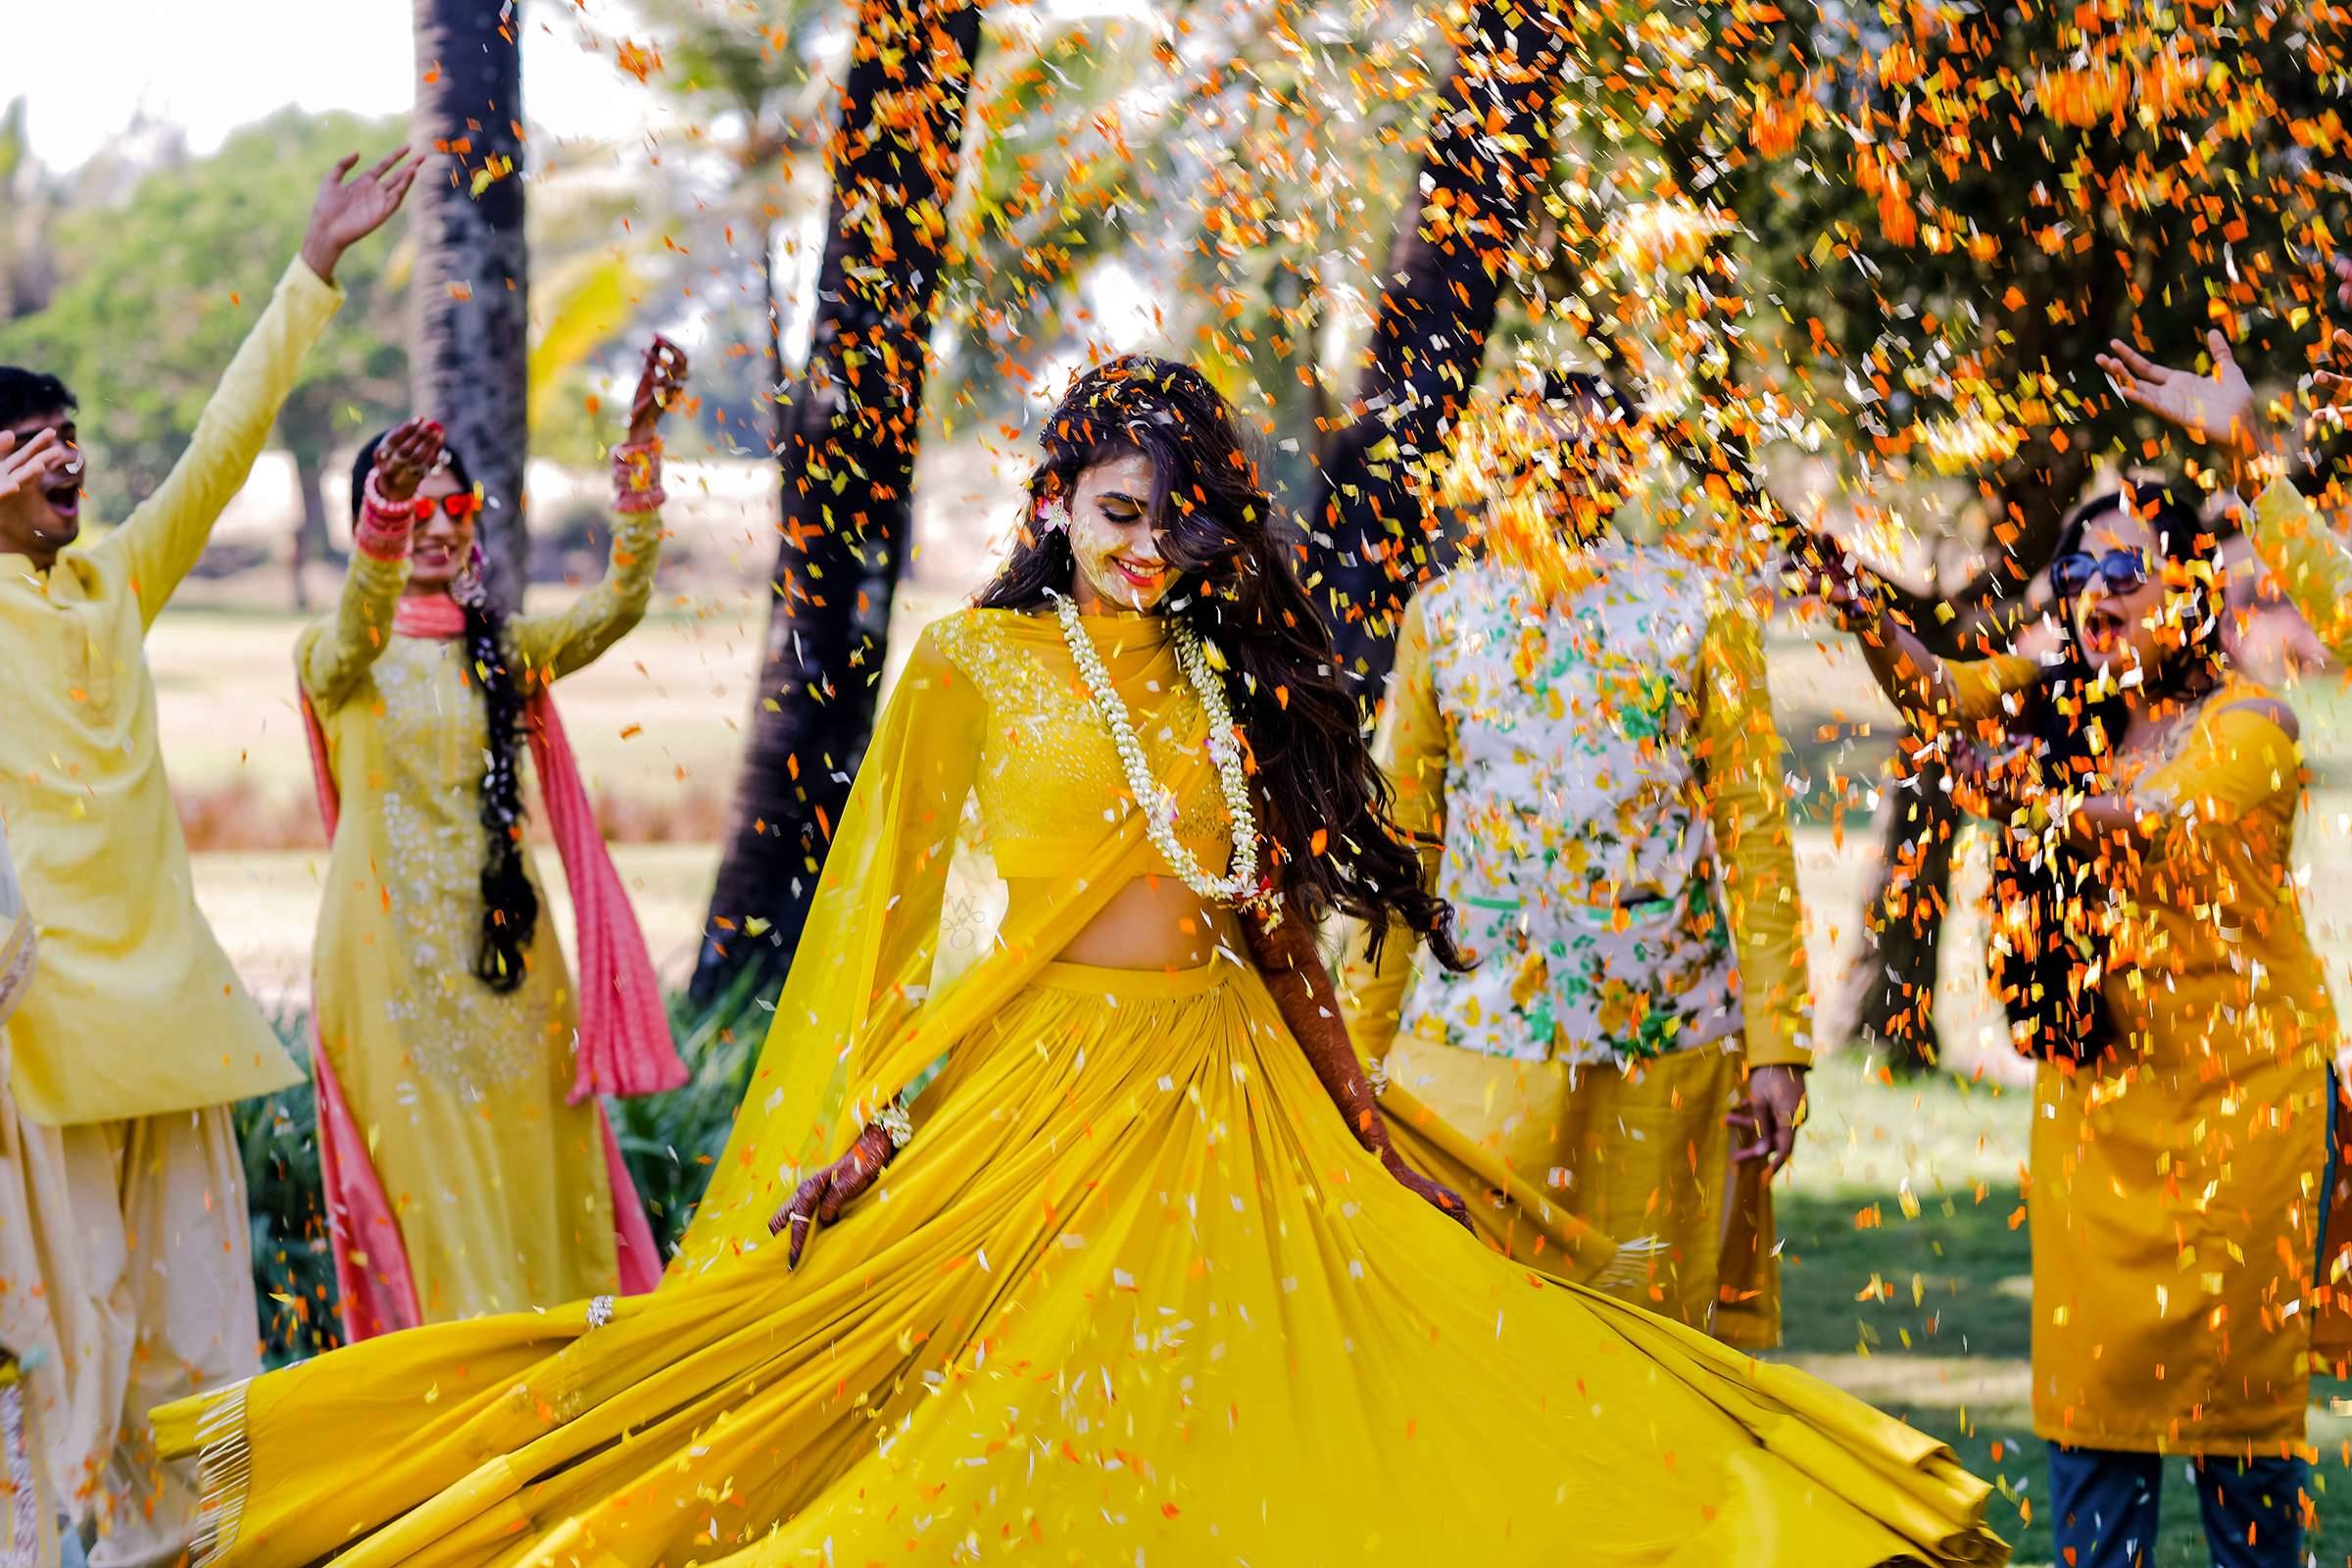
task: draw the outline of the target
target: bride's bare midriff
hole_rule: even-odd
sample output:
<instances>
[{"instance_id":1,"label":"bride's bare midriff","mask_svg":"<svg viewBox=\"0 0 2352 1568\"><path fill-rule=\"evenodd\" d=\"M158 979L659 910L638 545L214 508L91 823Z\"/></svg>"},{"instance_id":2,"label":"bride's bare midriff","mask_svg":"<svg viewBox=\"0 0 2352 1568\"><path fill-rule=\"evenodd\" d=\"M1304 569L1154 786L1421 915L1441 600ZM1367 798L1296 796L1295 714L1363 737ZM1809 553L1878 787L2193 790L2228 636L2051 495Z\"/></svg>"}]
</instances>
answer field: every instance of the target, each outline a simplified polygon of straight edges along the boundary
<instances>
[{"instance_id":1,"label":"bride's bare midriff","mask_svg":"<svg viewBox=\"0 0 2352 1568\"><path fill-rule=\"evenodd\" d=\"M1186 969L1208 964L1220 944L1236 955L1243 952L1241 932L1233 911L1207 902L1172 875L1133 880L1112 895L1107 905L1056 956L1063 961L1122 969Z\"/></svg>"}]
</instances>

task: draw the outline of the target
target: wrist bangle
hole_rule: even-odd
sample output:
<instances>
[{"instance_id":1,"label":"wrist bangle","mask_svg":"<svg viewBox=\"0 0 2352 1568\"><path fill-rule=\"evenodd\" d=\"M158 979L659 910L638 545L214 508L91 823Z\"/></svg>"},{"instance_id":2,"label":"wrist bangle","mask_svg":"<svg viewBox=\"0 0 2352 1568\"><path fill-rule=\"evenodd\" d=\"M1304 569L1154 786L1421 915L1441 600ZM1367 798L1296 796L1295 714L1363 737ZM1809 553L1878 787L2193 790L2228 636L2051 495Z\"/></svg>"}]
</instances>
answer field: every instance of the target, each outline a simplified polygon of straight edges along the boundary
<instances>
[{"instance_id":1,"label":"wrist bangle","mask_svg":"<svg viewBox=\"0 0 2352 1568\"><path fill-rule=\"evenodd\" d=\"M379 514L387 520L397 520L405 524L413 521L415 515L410 501L394 500L385 493L382 487L379 469L371 467L363 484L363 510Z\"/></svg>"},{"instance_id":2,"label":"wrist bangle","mask_svg":"<svg viewBox=\"0 0 2352 1568\"><path fill-rule=\"evenodd\" d=\"M874 1124L886 1134L894 1153L904 1149L912 1140L913 1128L910 1117L902 1100L894 1099L876 1114Z\"/></svg>"},{"instance_id":3,"label":"wrist bangle","mask_svg":"<svg viewBox=\"0 0 2352 1568\"><path fill-rule=\"evenodd\" d=\"M354 534L355 547L371 558L380 561L396 560L406 554L415 520L414 510L410 505L393 501L384 496L375 470L371 469L363 485L361 515Z\"/></svg>"},{"instance_id":4,"label":"wrist bangle","mask_svg":"<svg viewBox=\"0 0 2352 1568\"><path fill-rule=\"evenodd\" d=\"M626 443L612 448L612 459L616 511L631 513L657 510L666 499L662 484L662 443L658 437L645 443Z\"/></svg>"}]
</instances>

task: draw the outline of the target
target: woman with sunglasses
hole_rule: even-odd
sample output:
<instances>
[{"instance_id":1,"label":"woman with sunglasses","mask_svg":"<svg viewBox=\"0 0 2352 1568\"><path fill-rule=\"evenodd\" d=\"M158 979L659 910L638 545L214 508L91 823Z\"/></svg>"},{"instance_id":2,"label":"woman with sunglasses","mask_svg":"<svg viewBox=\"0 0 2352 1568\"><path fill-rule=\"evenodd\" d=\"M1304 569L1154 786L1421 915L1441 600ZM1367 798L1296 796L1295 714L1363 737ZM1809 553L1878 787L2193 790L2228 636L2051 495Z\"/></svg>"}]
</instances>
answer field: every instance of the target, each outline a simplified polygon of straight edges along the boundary
<instances>
[{"instance_id":1,"label":"woman with sunglasses","mask_svg":"<svg viewBox=\"0 0 2352 1568\"><path fill-rule=\"evenodd\" d=\"M345 1337L652 1286L661 1262L596 1094L653 1092L683 1081L645 947L594 822L545 688L601 657L645 613L661 538L661 418L684 388L685 356L657 338L634 398L627 442L613 451L613 540L607 577L561 613L506 615L483 592L475 535L483 500L437 424L414 418L367 445L354 465L355 559L337 612L304 633L297 657L331 848L314 953L314 1071ZM524 838L523 750L526 739L580 919L577 989L550 928Z\"/></svg>"},{"instance_id":2,"label":"woman with sunglasses","mask_svg":"<svg viewBox=\"0 0 2352 1568\"><path fill-rule=\"evenodd\" d=\"M2163 1455L2187 1455L2216 1563L2300 1564L2315 1257L2325 1219L2330 1096L2327 1063L2341 1038L2293 882L2292 828L2301 786L2296 718L2283 703L2231 667L2221 646L2215 537L2194 492L2147 482L2093 498L2068 517L2050 576L2062 643L2052 660L1940 661L1840 572L1830 588L1881 684L1928 743L1946 751L1966 800L1997 824L1993 966L2019 1047L2039 1058L2031 1138L2033 1427L2051 1446L2053 1525L2060 1559L2086 1568L2149 1561Z\"/></svg>"}]
</instances>

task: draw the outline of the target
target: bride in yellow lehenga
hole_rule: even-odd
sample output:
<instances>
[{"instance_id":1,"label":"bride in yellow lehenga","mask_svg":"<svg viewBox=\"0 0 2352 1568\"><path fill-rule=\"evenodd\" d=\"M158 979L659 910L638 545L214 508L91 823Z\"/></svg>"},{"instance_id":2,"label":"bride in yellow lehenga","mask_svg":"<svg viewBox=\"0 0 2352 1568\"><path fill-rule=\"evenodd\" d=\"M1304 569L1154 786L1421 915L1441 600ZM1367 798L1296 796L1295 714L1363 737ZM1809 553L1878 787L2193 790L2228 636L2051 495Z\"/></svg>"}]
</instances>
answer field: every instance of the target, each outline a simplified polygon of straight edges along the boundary
<instances>
[{"instance_id":1,"label":"bride in yellow lehenga","mask_svg":"<svg viewBox=\"0 0 2352 1568\"><path fill-rule=\"evenodd\" d=\"M164 1452L201 1455L213 1562L663 1565L882 1562L1807 1564L1998 1562L2006 1551L1982 1524L1986 1491L1933 1441L1829 1388L1568 1282L1605 1263L1608 1249L1422 1121L1399 1085L1375 1105L1314 951L1313 923L1334 911L1407 926L1447 956L1444 912L1397 836L1311 604L1266 528L1269 509L1219 396L1189 368L1131 358L1085 374L1049 423L1029 526L982 603L923 634L860 769L753 1087L684 1249L657 1293L401 1332L158 1412ZM968 798L1005 906L980 961L935 976L948 871ZM1415 1127L1406 1152L1467 1187L1487 1248L1464 1233L1464 1200L1399 1156L1387 1126Z\"/></svg>"}]
</instances>

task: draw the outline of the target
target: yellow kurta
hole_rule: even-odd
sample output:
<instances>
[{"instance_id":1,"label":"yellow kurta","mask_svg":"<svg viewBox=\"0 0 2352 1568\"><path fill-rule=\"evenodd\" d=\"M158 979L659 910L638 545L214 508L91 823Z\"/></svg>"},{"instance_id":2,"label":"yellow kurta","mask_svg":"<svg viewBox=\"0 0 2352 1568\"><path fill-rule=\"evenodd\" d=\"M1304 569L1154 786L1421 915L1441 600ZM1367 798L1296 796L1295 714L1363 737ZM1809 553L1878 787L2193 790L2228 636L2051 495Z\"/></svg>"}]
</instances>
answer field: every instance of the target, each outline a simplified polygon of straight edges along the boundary
<instances>
[{"instance_id":1,"label":"yellow kurta","mask_svg":"<svg viewBox=\"0 0 2352 1568\"><path fill-rule=\"evenodd\" d=\"M2319 518L2309 501L2283 478L2271 484L2257 500L2247 537L2264 564L2277 575L2291 602L2311 625L2327 652L2339 662L2352 663L2352 547Z\"/></svg>"},{"instance_id":2,"label":"yellow kurta","mask_svg":"<svg viewBox=\"0 0 2352 1568\"><path fill-rule=\"evenodd\" d=\"M1115 789L1122 770L1051 619L974 611L934 628L916 648L860 770L737 1129L671 1276L653 1295L396 1333L158 1414L168 1452L206 1452L222 1564L437 1565L942 1562L1006 1555L1055 1562L1718 1565L1863 1568L1900 1557L1998 1561L1981 1522L1985 1491L1928 1440L1811 1380L1493 1254L1386 1173L1338 1115L1257 976L1226 957L1200 971L1105 971L1052 960L1120 887L1159 868L1133 805ZM1156 770L1187 813L1218 799L1200 722L1163 634L1148 616L1088 622ZM865 1115L944 1053L949 1063L916 1104L913 1142L790 1272L765 1221L807 1162L835 1155ZM929 988L957 820L976 792L985 832L1027 868L1057 856L1059 876L1019 876L994 951L934 994Z\"/></svg>"},{"instance_id":3,"label":"yellow kurta","mask_svg":"<svg viewBox=\"0 0 2352 1568\"><path fill-rule=\"evenodd\" d=\"M463 643L389 634L408 564L357 555L337 613L306 631L299 654L302 681L322 725L342 803L316 937L314 975L318 1030L400 1226L421 1315L428 1321L514 1310L615 1289L616 1267L612 1192L597 1102L565 1103L574 1076L575 999L544 893L522 985L502 996L472 975L483 911L479 879L486 840L477 796L488 724ZM561 614L512 617L507 635L519 679L559 678L592 662L644 614L661 537L655 514L619 519L607 579ZM517 765L526 767L527 746L517 737Z\"/></svg>"},{"instance_id":4,"label":"yellow kurta","mask_svg":"<svg viewBox=\"0 0 2352 1568\"><path fill-rule=\"evenodd\" d=\"M228 1103L300 1079L200 914L160 751L144 633L203 551L211 529L258 456L305 355L341 298L298 261L290 266L200 418L187 450L161 486L117 531L62 555L44 575L21 558L0 558L0 634L14 662L0 701L0 805L41 942L31 984L5 1032L20 1126L0 1186L22 1198L31 1222L0 1253L12 1287L32 1272L38 1292L9 1291L9 1329L53 1354L64 1385L63 1407L45 1426L56 1483L77 1519L98 1529L93 1564L174 1560L196 1531L195 1464L159 1465L142 1415L157 1403L247 1374L258 1362L244 1179Z\"/></svg>"},{"instance_id":5,"label":"yellow kurta","mask_svg":"<svg viewBox=\"0 0 2352 1568\"><path fill-rule=\"evenodd\" d=\"M14 1094L26 1117L64 1126L220 1104L286 1087L300 1076L242 986L195 904L186 851L160 754L153 680L143 650L144 633L202 552L216 519L246 479L306 355L342 298L296 260L203 413L187 450L160 487L124 523L85 549L67 550L45 575L21 557L0 557L0 641L10 657L10 678L0 690L0 811L12 826L20 875L43 932L37 981L8 1029Z\"/></svg>"},{"instance_id":6,"label":"yellow kurta","mask_svg":"<svg viewBox=\"0 0 2352 1568\"><path fill-rule=\"evenodd\" d=\"M2176 749L2115 782L2170 808L2128 852L2102 855L2098 873L2114 899L2100 984L2117 1046L2096 1063L2041 1062L2036 1073L2028 1202L2034 1257L2033 1407L2036 1434L2080 1446L2136 1451L2274 1453L2304 1439L2316 1253L2329 1108L2326 1067L2340 1039L2322 965L2309 938L2291 875L2294 816L2304 783L2298 747L2270 715L2266 690L2233 674L2209 698ZM1951 666L1961 722L1998 725L2007 697L2041 678L2033 661L2006 657Z\"/></svg>"},{"instance_id":7,"label":"yellow kurta","mask_svg":"<svg viewBox=\"0 0 2352 1568\"><path fill-rule=\"evenodd\" d=\"M1737 1052L1701 1044L1620 1064L1574 1062L1549 1054L1550 1041L1529 1042L1538 1059L1480 1051L1398 1027L1399 1009L1415 977L1415 947L1396 932L1374 967L1352 935L1341 984L1359 1053L1411 1090L1432 1113L1550 1192L1554 1201L1622 1249L1592 1284L1748 1348L1779 1343L1779 1290L1769 1194L1756 1163L1735 1165L1725 1114L1743 1098L1749 1065L1808 1063L1802 915L1757 616L1747 605L1728 604L1707 618L1688 737L1705 819L1721 852L1720 900L1736 951L1743 1028ZM1447 712L1440 698L1433 644L1460 637L1442 582L1407 608L1376 747L1396 788L1398 822L1434 848L1447 838L1447 778L1463 773L1461 728L1478 715ZM1636 668L1664 667L1662 650L1607 649ZM1556 725L1591 724L1594 715L1561 710ZM1459 1179L1441 1159L1429 1161L1435 1174Z\"/></svg>"}]
</instances>

